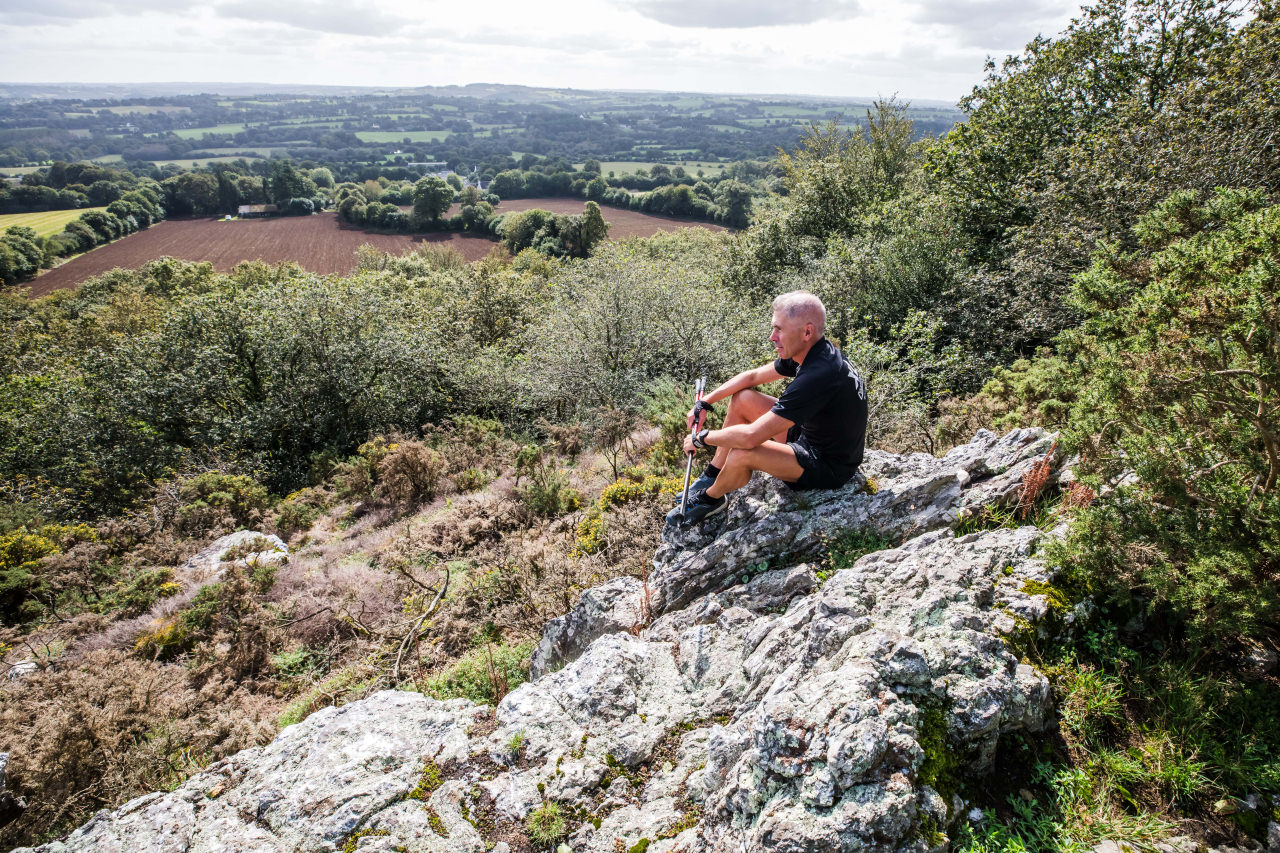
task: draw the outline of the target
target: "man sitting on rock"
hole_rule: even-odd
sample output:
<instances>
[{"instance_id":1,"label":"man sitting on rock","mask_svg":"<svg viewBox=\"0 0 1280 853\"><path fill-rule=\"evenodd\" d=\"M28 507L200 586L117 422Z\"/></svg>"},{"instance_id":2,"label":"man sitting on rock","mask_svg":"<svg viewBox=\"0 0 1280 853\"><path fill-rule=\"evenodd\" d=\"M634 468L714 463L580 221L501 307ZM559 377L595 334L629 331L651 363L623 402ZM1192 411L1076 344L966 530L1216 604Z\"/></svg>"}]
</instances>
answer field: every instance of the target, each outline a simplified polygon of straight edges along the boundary
<instances>
[{"instance_id":1,"label":"man sitting on rock","mask_svg":"<svg viewBox=\"0 0 1280 853\"><path fill-rule=\"evenodd\" d=\"M689 429L701 424L715 402L729 397L728 411L722 429L703 429L684 438L685 453L708 447L715 449L713 461L691 487L683 515L678 507L667 516L667 521L690 525L727 508L726 494L746 484L755 470L768 473L798 489L837 488L847 483L863 460L868 407L865 385L847 359L824 336L826 311L818 297L805 291L793 291L777 297L772 304L772 342L779 357L772 363L739 374L707 394L688 414ZM795 377L779 399L752 389L783 377Z\"/></svg>"}]
</instances>

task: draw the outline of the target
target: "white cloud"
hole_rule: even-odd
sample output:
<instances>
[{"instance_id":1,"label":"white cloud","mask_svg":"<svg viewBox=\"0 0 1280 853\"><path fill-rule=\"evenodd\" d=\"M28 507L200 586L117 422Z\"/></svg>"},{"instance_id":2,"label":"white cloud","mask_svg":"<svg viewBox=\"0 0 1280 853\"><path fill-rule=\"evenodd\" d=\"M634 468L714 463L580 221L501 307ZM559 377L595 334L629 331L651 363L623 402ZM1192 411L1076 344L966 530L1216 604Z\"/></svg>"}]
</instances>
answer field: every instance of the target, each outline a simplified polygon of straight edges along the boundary
<instances>
[{"instance_id":1,"label":"white cloud","mask_svg":"<svg viewBox=\"0 0 1280 853\"><path fill-rule=\"evenodd\" d=\"M1050 34L1063 28L1076 6L1059 0L921 0L915 19L920 23L940 26L959 39L963 46L1003 50L1019 50L1037 34L1047 29Z\"/></svg>"},{"instance_id":2,"label":"white cloud","mask_svg":"<svg viewBox=\"0 0 1280 853\"><path fill-rule=\"evenodd\" d=\"M412 18L388 13L384 7L370 3L351 3L327 1L300 3L291 0L234 0L214 7L218 16L240 19L257 23L276 23L300 29L345 35L381 36L411 22Z\"/></svg>"},{"instance_id":3,"label":"white cloud","mask_svg":"<svg viewBox=\"0 0 1280 853\"><path fill-rule=\"evenodd\" d=\"M0 24L33 25L110 17L149 12L180 12L196 5L196 0L128 0L122 3L111 0L44 0L36 4L28 0L0 0Z\"/></svg>"},{"instance_id":4,"label":"white cloud","mask_svg":"<svg viewBox=\"0 0 1280 853\"><path fill-rule=\"evenodd\" d=\"M554 87L805 94L862 97L898 92L903 98L954 100L980 80L986 53L1016 50L1039 32L1057 33L1071 11L1057 0L913 0L876 4L851 0L806 0L770 5L754 0L574 0L572 7L512 0L487 0L483 8L407 0L233 0L0 0L0 80L16 82L137 81L253 82L385 86L447 85L485 82Z\"/></svg>"},{"instance_id":5,"label":"white cloud","mask_svg":"<svg viewBox=\"0 0 1280 853\"><path fill-rule=\"evenodd\" d=\"M698 27L730 29L809 24L824 20L853 17L858 11L857 0L792 0L788 2L773 0L632 0L631 5L644 16L668 25L678 27Z\"/></svg>"}]
</instances>

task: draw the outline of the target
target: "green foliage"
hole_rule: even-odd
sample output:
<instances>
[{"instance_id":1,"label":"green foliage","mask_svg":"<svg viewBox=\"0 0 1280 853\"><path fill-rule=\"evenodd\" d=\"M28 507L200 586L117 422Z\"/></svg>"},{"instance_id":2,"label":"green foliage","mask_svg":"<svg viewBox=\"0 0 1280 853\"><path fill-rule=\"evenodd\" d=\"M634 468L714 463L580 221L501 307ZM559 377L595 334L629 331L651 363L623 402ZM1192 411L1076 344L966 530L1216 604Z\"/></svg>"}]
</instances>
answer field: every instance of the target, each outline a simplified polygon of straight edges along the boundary
<instances>
[{"instance_id":1,"label":"green foliage","mask_svg":"<svg viewBox=\"0 0 1280 853\"><path fill-rule=\"evenodd\" d=\"M648 421L659 429L659 436L650 449L648 464L661 474L683 475L686 457L682 450L682 439L689 431L687 416L694 403L694 393L692 384L680 385L668 378L661 378L645 388L642 406L643 415ZM723 403L719 408L707 413L705 423L708 428L715 429L722 425L726 407Z\"/></svg>"},{"instance_id":2,"label":"green foliage","mask_svg":"<svg viewBox=\"0 0 1280 853\"><path fill-rule=\"evenodd\" d=\"M360 840L364 838L387 837L391 834L389 830L379 828L377 829L362 829L353 833L345 839L341 847L342 853L356 853L360 845Z\"/></svg>"},{"instance_id":3,"label":"green foliage","mask_svg":"<svg viewBox=\"0 0 1280 853\"><path fill-rule=\"evenodd\" d=\"M66 580L52 575L45 569L44 562L46 558L70 549L80 542L92 541L97 538L94 530L84 525L65 525L49 524L33 530L18 528L0 536L0 621L4 624L18 624L36 618L46 611L56 612L62 586L66 586Z\"/></svg>"},{"instance_id":4,"label":"green foliage","mask_svg":"<svg viewBox=\"0 0 1280 853\"><path fill-rule=\"evenodd\" d=\"M897 198L920 171L912 144L912 125L902 104L891 100L876 102L874 112L867 110L867 132L846 132L834 121L810 129L795 152L781 154L779 158L788 198L784 205L761 212L754 230L748 234L731 274L737 285L763 302L773 289L774 277L784 269L802 267L808 259L825 254L824 245L829 239L856 235L864 229L864 217L879 205Z\"/></svg>"},{"instance_id":5,"label":"green foliage","mask_svg":"<svg viewBox=\"0 0 1280 853\"><path fill-rule=\"evenodd\" d=\"M872 530L849 529L835 538L824 543L826 553L824 561L824 568L818 572L820 580L826 581L835 572L850 568L861 558L871 553L893 547L893 541Z\"/></svg>"},{"instance_id":6,"label":"green foliage","mask_svg":"<svg viewBox=\"0 0 1280 853\"><path fill-rule=\"evenodd\" d=\"M180 483L178 492L181 503L177 511L177 523L184 532L199 534L228 527L239 528L252 526L259 521L267 505L267 490L248 476L211 471L203 473Z\"/></svg>"},{"instance_id":7,"label":"green foliage","mask_svg":"<svg viewBox=\"0 0 1280 853\"><path fill-rule=\"evenodd\" d=\"M425 680L420 686L421 691L437 699L466 698L478 703L495 704L509 691L526 680L528 660L534 645L528 642L512 645L490 643L474 648L441 672Z\"/></svg>"},{"instance_id":8,"label":"green foliage","mask_svg":"<svg viewBox=\"0 0 1280 853\"><path fill-rule=\"evenodd\" d=\"M608 244L584 262L562 267L551 283L554 295L542 321L529 329L529 372L524 384L528 394L552 420L565 421L585 417L605 406L632 412L637 411L647 384L666 375L683 385L702 375L725 378L763 359L768 311L754 308L715 285L711 275L720 253L719 237L686 232L647 240Z\"/></svg>"},{"instance_id":9,"label":"green foliage","mask_svg":"<svg viewBox=\"0 0 1280 853\"><path fill-rule=\"evenodd\" d=\"M290 494L276 505L275 525L283 537L287 537L293 533L308 530L323 513L328 504L328 496L320 489L306 488Z\"/></svg>"},{"instance_id":10,"label":"green foliage","mask_svg":"<svg viewBox=\"0 0 1280 853\"><path fill-rule=\"evenodd\" d=\"M1259 138L1239 131L1276 112L1271 86L1255 87L1250 94L1235 84L1227 101L1204 84L1205 73L1238 43L1231 27L1240 7L1214 0L1107 0L1084 9L1059 38L1035 38L1021 55L1008 57L999 69L989 62L987 79L960 103L969 117L929 151L928 167L967 241L971 268L947 309L950 323L998 357L1029 353L1079 321L1068 299L1072 274L1087 268L1094 247L1106 242L1126 243L1134 218L1168 193L1182 187L1253 183L1238 167L1256 154L1241 155L1240 142ZM1213 152L1223 141L1234 156L1230 161ZM1204 118L1221 113L1230 114L1212 128ZM1268 172L1274 176L1274 159L1268 155Z\"/></svg>"},{"instance_id":11,"label":"green foliage","mask_svg":"<svg viewBox=\"0 0 1280 853\"><path fill-rule=\"evenodd\" d=\"M1012 794L1006 802L1012 818L1003 821L992 811L986 811L982 822L976 825L962 824L954 849L963 853L1028 853L1032 851L1053 851L1057 853L1085 853L1101 842L1108 840L1145 848L1172 835L1173 825L1147 814L1132 815L1112 805L1107 796L1109 790L1081 768L1062 767L1045 762L1036 762L1033 777L1042 794L1028 799Z\"/></svg>"},{"instance_id":12,"label":"green foliage","mask_svg":"<svg viewBox=\"0 0 1280 853\"><path fill-rule=\"evenodd\" d=\"M1280 208L1266 207L1256 194L1222 191L1204 201L1191 194L1175 194L1135 229L1153 256L1143 265L1126 253L1105 251L1076 286L1076 299L1088 318L1072 342L1086 377L1071 435L1092 470L1105 479L1132 469L1138 481L1084 511L1065 546L1056 551L1059 561L1115 602L1143 595L1151 610L1166 613L1186 625L1194 640L1209 644L1271 633L1280 613L1280 490L1280 304L1276 297L1280 248Z\"/></svg>"},{"instance_id":13,"label":"green foliage","mask_svg":"<svg viewBox=\"0 0 1280 853\"><path fill-rule=\"evenodd\" d=\"M1058 684L1065 698L1059 710L1062 724L1075 736L1090 742L1096 741L1109 726L1113 725L1121 718L1123 690L1118 678L1090 665L1077 665L1075 661L1068 659L1060 670L1055 670L1059 677Z\"/></svg>"},{"instance_id":14,"label":"green foliage","mask_svg":"<svg viewBox=\"0 0 1280 853\"><path fill-rule=\"evenodd\" d=\"M313 456L346 456L370 435L412 428L437 418L449 402L455 384L483 389L462 371L444 371L445 348L436 312L445 296L429 287L406 288L394 274L373 280L322 280L292 269L243 264L232 276L218 277L209 266L163 260L134 273L107 276L58 301L21 310L44 320L36 324L17 316L0 358L21 367L0 380L0 470L7 477L20 472L55 489L68 489L95 510L128 504L143 488L214 453L244 462L236 468L260 471L263 483L284 492L305 483ZM482 360L473 360L475 370L488 369Z\"/></svg>"},{"instance_id":15,"label":"green foliage","mask_svg":"<svg viewBox=\"0 0 1280 853\"><path fill-rule=\"evenodd\" d=\"M683 481L674 477L664 477L645 473L637 469L627 469L622 477L604 488L599 498L577 525L575 544L570 554L577 556L596 553L605 545L605 520L607 511L611 508L637 500L648 495L679 495Z\"/></svg>"},{"instance_id":16,"label":"green foliage","mask_svg":"<svg viewBox=\"0 0 1280 853\"><path fill-rule=\"evenodd\" d=\"M936 432L938 444L944 448L967 442L979 428L987 428L1002 434L1016 428L1038 426L1059 430L1065 425L1072 405L1076 399L1081 379L1077 368L1063 357L1042 349L1033 359L1018 359L1007 367L996 367L988 381L977 394L967 397L955 397L940 402Z\"/></svg>"},{"instance_id":17,"label":"green foliage","mask_svg":"<svg viewBox=\"0 0 1280 853\"><path fill-rule=\"evenodd\" d=\"M60 550L54 537L19 529L0 537L0 618L6 625L20 622L38 615L40 608L38 604L28 600L39 594L41 585L35 576L41 559Z\"/></svg>"},{"instance_id":18,"label":"green foliage","mask_svg":"<svg viewBox=\"0 0 1280 853\"><path fill-rule=\"evenodd\" d=\"M434 760L428 759L424 764L415 787L409 793L406 798L426 802L433 792L443 784L443 775L440 767Z\"/></svg>"},{"instance_id":19,"label":"green foliage","mask_svg":"<svg viewBox=\"0 0 1280 853\"><path fill-rule=\"evenodd\" d=\"M276 674L282 678L290 680L304 678L314 673L321 667L323 662L322 657L313 650L304 646L289 651L281 652L272 656L271 665Z\"/></svg>"},{"instance_id":20,"label":"green foliage","mask_svg":"<svg viewBox=\"0 0 1280 853\"><path fill-rule=\"evenodd\" d=\"M582 494L571 486L568 474L556 466L550 455L537 445L526 445L517 453L516 468L517 478L527 477L527 483L517 488L517 492L524 504L537 515L553 519L582 507Z\"/></svg>"},{"instance_id":21,"label":"green foliage","mask_svg":"<svg viewBox=\"0 0 1280 853\"><path fill-rule=\"evenodd\" d=\"M550 845L562 839L567 835L568 829L564 815L558 803L554 801L548 801L530 813L525 824L530 838L535 844L542 846Z\"/></svg>"},{"instance_id":22,"label":"green foliage","mask_svg":"<svg viewBox=\"0 0 1280 853\"><path fill-rule=\"evenodd\" d=\"M919 784L929 786L939 793L950 809L951 798L960 788L962 764L951 744L947 726L948 710L943 707L922 707L919 712L918 739L924 756L916 775Z\"/></svg>"},{"instance_id":23,"label":"green foliage","mask_svg":"<svg viewBox=\"0 0 1280 853\"><path fill-rule=\"evenodd\" d=\"M588 257L607 234L608 227L595 200L584 204L584 213L577 215L557 214L538 208L504 214L497 222L495 232L513 255L531 248L548 257Z\"/></svg>"},{"instance_id":24,"label":"green foliage","mask_svg":"<svg viewBox=\"0 0 1280 853\"><path fill-rule=\"evenodd\" d=\"M357 697L367 687L368 667L362 663L352 663L334 672L308 690L288 705L277 720L278 729L300 722L316 710L336 703L345 698L349 701L351 697Z\"/></svg>"},{"instance_id":25,"label":"green foliage","mask_svg":"<svg viewBox=\"0 0 1280 853\"><path fill-rule=\"evenodd\" d=\"M969 384L978 367L960 343L947 341L941 321L921 311L911 311L902 322L877 338L866 328L854 329L841 348L866 383L869 403L868 444L935 451L932 416L940 400Z\"/></svg>"},{"instance_id":26,"label":"green foliage","mask_svg":"<svg viewBox=\"0 0 1280 853\"><path fill-rule=\"evenodd\" d=\"M419 178L414 186L413 205L413 215L415 224L419 225L438 220L448 209L453 200L454 190L442 179L432 176Z\"/></svg>"},{"instance_id":27,"label":"green foliage","mask_svg":"<svg viewBox=\"0 0 1280 853\"><path fill-rule=\"evenodd\" d=\"M166 568L133 572L125 581L120 582L103 603L103 611L119 609L124 616L137 616L147 611L162 598L170 596L181 590L181 585L174 580L172 569Z\"/></svg>"}]
</instances>

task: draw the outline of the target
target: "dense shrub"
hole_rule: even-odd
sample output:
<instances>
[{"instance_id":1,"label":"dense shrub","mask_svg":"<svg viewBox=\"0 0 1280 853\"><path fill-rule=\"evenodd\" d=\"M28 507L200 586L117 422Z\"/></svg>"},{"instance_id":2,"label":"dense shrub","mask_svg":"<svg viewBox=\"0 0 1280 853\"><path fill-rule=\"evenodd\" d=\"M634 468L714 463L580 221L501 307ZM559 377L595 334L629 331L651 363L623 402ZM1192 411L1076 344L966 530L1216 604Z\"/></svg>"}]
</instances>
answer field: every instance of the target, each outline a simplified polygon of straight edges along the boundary
<instances>
[{"instance_id":1,"label":"dense shrub","mask_svg":"<svg viewBox=\"0 0 1280 853\"><path fill-rule=\"evenodd\" d=\"M420 686L421 691L437 699L466 698L478 703L495 704L508 692L526 681L528 662L534 643L508 644L485 643L474 648L443 671L426 679Z\"/></svg>"},{"instance_id":2,"label":"dense shrub","mask_svg":"<svg viewBox=\"0 0 1280 853\"><path fill-rule=\"evenodd\" d=\"M28 807L16 821L0 829L0 840L9 845L48 840L84 821L97 809L115 807L140 793L172 786L208 762L268 740L274 730L265 712L268 703L222 681L210 681L200 690L187 684L179 671L112 651L91 652L75 665L42 671L6 688L0 721L11 754L6 787L26 799Z\"/></svg>"},{"instance_id":3,"label":"dense shrub","mask_svg":"<svg viewBox=\"0 0 1280 853\"><path fill-rule=\"evenodd\" d=\"M1153 610L1185 623L1194 639L1207 642L1271 636L1280 616L1280 410L1280 303L1277 299L1280 258L1280 208L1270 206L1257 194L1223 190L1206 199L1194 193L1177 193L1137 225L1138 238L1152 256L1145 264L1120 251L1104 252L1076 286L1076 299L1088 319L1073 343L1086 376L1071 431L1090 468L1107 481L1133 471L1137 481L1096 504L1077 524L1062 559L1081 576L1116 600L1142 596Z\"/></svg>"},{"instance_id":4,"label":"dense shrub","mask_svg":"<svg viewBox=\"0 0 1280 853\"><path fill-rule=\"evenodd\" d=\"M254 526L260 522L268 501L267 490L248 476L210 471L181 482L179 486L180 505L177 511L176 523L181 531L194 535Z\"/></svg>"},{"instance_id":5,"label":"dense shrub","mask_svg":"<svg viewBox=\"0 0 1280 853\"><path fill-rule=\"evenodd\" d=\"M720 258L720 237L688 231L649 240L606 245L593 259L561 269L553 280L553 299L542 322L529 329L530 353L526 392L552 420L565 421L590 414L605 405L634 412L640 407L646 384L664 375L690 385L696 376L707 375L713 385L748 367L766 360L767 310L754 308L715 284L713 275Z\"/></svg>"},{"instance_id":6,"label":"dense shrub","mask_svg":"<svg viewBox=\"0 0 1280 853\"><path fill-rule=\"evenodd\" d=\"M391 446L386 454L378 463L379 495L400 506L410 506L433 498L445 468L445 461L442 454L417 441L405 440Z\"/></svg>"}]
</instances>

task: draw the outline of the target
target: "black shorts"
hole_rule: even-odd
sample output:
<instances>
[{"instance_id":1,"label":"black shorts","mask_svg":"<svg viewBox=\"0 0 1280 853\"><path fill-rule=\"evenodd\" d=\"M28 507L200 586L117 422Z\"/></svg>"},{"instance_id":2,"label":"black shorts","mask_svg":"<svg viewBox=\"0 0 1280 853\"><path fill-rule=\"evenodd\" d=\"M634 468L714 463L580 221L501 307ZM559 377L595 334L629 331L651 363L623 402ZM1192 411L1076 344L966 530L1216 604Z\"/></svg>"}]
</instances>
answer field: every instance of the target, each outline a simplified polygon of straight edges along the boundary
<instances>
[{"instance_id":1,"label":"black shorts","mask_svg":"<svg viewBox=\"0 0 1280 853\"><path fill-rule=\"evenodd\" d=\"M794 489L833 489L843 487L852 477L857 468L845 470L843 466L837 468L828 464L810 448L798 434L799 428L794 426L787 436L787 443L794 451L797 461L801 466L803 471L799 479L787 484Z\"/></svg>"}]
</instances>

